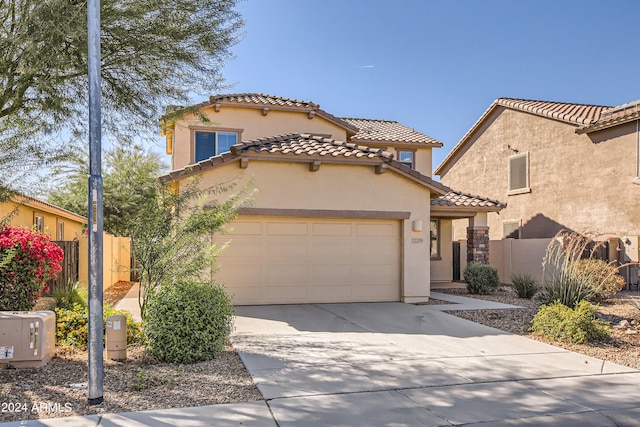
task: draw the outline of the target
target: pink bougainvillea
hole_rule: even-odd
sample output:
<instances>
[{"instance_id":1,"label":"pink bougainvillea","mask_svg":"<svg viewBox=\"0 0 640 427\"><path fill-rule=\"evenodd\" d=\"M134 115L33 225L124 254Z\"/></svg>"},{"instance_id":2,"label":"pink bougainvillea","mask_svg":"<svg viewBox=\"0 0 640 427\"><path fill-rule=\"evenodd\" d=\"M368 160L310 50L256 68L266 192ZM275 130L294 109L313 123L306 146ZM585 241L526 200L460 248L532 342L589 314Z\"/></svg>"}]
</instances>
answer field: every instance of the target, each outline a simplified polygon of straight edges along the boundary
<instances>
[{"instance_id":1,"label":"pink bougainvillea","mask_svg":"<svg viewBox=\"0 0 640 427\"><path fill-rule=\"evenodd\" d=\"M0 228L0 310L28 310L32 308L36 300L46 289L47 281L56 277L57 273L61 271L61 265L64 255L62 249L51 241L50 237L40 232L22 228L5 225Z\"/></svg>"}]
</instances>

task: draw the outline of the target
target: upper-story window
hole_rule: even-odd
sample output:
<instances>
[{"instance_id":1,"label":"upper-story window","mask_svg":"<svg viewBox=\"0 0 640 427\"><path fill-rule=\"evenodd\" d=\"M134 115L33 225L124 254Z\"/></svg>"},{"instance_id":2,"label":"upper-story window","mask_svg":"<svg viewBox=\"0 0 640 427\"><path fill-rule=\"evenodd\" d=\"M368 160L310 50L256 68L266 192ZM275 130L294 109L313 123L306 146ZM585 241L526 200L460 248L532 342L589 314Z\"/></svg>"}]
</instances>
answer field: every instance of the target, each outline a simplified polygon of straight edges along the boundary
<instances>
[{"instance_id":1,"label":"upper-story window","mask_svg":"<svg viewBox=\"0 0 640 427\"><path fill-rule=\"evenodd\" d=\"M223 153L230 151L230 147L238 143L238 134L235 132L211 131L195 131L195 163Z\"/></svg>"},{"instance_id":2,"label":"upper-story window","mask_svg":"<svg viewBox=\"0 0 640 427\"><path fill-rule=\"evenodd\" d=\"M415 169L415 151L411 150L412 151L406 150L399 150L397 151L398 157L398 161L403 164L411 168L411 169Z\"/></svg>"},{"instance_id":3,"label":"upper-story window","mask_svg":"<svg viewBox=\"0 0 640 427\"><path fill-rule=\"evenodd\" d=\"M529 176L529 158L528 153L524 153L509 158L509 192L512 194L516 194L530 191Z\"/></svg>"}]
</instances>

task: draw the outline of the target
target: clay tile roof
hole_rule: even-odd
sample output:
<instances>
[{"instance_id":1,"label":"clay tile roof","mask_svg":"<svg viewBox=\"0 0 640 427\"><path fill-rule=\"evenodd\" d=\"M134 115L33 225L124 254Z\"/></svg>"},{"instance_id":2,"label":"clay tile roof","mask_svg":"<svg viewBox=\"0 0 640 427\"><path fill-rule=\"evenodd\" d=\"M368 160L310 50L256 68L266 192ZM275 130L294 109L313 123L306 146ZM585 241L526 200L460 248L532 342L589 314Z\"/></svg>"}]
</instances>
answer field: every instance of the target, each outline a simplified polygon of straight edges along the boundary
<instances>
[{"instance_id":1,"label":"clay tile roof","mask_svg":"<svg viewBox=\"0 0 640 427\"><path fill-rule=\"evenodd\" d=\"M500 210L506 207L506 205L496 200L494 200L460 192L453 190L451 190L443 196L431 199L431 205L434 207L457 207L480 208L486 208L489 210Z\"/></svg>"},{"instance_id":2,"label":"clay tile roof","mask_svg":"<svg viewBox=\"0 0 640 427\"><path fill-rule=\"evenodd\" d=\"M567 103L506 98L499 98L495 103L506 107L528 112L534 114L551 118L572 124L583 125L588 125L598 120L603 112L611 108L607 106Z\"/></svg>"},{"instance_id":3,"label":"clay tile roof","mask_svg":"<svg viewBox=\"0 0 640 427\"><path fill-rule=\"evenodd\" d=\"M610 108L602 112L598 120L584 126L576 131L578 133L583 133L601 129L613 126L640 118L640 100L630 102L622 105Z\"/></svg>"},{"instance_id":4,"label":"clay tile roof","mask_svg":"<svg viewBox=\"0 0 640 427\"><path fill-rule=\"evenodd\" d=\"M358 129L357 133L350 139L356 142L360 141L373 142L394 142L407 143L440 147L443 145L440 141L401 124L395 121L354 118L340 118Z\"/></svg>"},{"instance_id":5,"label":"clay tile roof","mask_svg":"<svg viewBox=\"0 0 640 427\"><path fill-rule=\"evenodd\" d=\"M309 134L299 134L295 133L247 141L237 144L232 147L232 154L238 154L249 151L276 153L291 155L296 155L345 157L372 158L380 157L384 160L390 160L394 157L392 153L375 148L371 148L341 141L317 135Z\"/></svg>"},{"instance_id":6,"label":"clay tile roof","mask_svg":"<svg viewBox=\"0 0 640 427\"><path fill-rule=\"evenodd\" d=\"M209 102L213 104L217 101L221 101L243 103L252 103L262 105L268 105L294 107L310 108L316 110L320 108L320 105L312 102L259 93L240 93L236 94L222 94L211 96Z\"/></svg>"}]
</instances>

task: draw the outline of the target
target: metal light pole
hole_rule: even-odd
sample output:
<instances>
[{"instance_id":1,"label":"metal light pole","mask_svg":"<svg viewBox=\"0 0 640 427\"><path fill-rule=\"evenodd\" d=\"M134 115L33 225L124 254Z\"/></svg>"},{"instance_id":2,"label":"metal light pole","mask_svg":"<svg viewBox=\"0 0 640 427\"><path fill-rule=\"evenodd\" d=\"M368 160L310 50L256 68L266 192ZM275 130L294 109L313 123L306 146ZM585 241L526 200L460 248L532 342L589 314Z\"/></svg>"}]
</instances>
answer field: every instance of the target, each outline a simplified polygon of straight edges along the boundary
<instances>
[{"instance_id":1,"label":"metal light pole","mask_svg":"<svg viewBox=\"0 0 640 427\"><path fill-rule=\"evenodd\" d=\"M88 400L91 405L102 403L103 399L103 216L103 186L101 170L101 98L100 45L100 0L88 0L88 65L89 99L89 136L90 174L88 182L89 190L88 234L89 254L89 326L88 359Z\"/></svg>"}]
</instances>

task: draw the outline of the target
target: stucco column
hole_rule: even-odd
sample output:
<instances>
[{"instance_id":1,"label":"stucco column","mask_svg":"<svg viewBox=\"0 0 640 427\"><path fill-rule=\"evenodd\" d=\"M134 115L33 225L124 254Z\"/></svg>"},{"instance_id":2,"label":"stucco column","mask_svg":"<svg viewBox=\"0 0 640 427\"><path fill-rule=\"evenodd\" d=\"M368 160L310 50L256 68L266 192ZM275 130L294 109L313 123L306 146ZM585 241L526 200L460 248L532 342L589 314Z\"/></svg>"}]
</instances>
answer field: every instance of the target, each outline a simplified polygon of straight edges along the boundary
<instances>
[{"instance_id":1,"label":"stucco column","mask_svg":"<svg viewBox=\"0 0 640 427\"><path fill-rule=\"evenodd\" d=\"M487 212L478 212L475 216L469 219L469 226L467 229L467 262L476 262L484 264L489 264L489 228L487 225Z\"/></svg>"}]
</instances>

